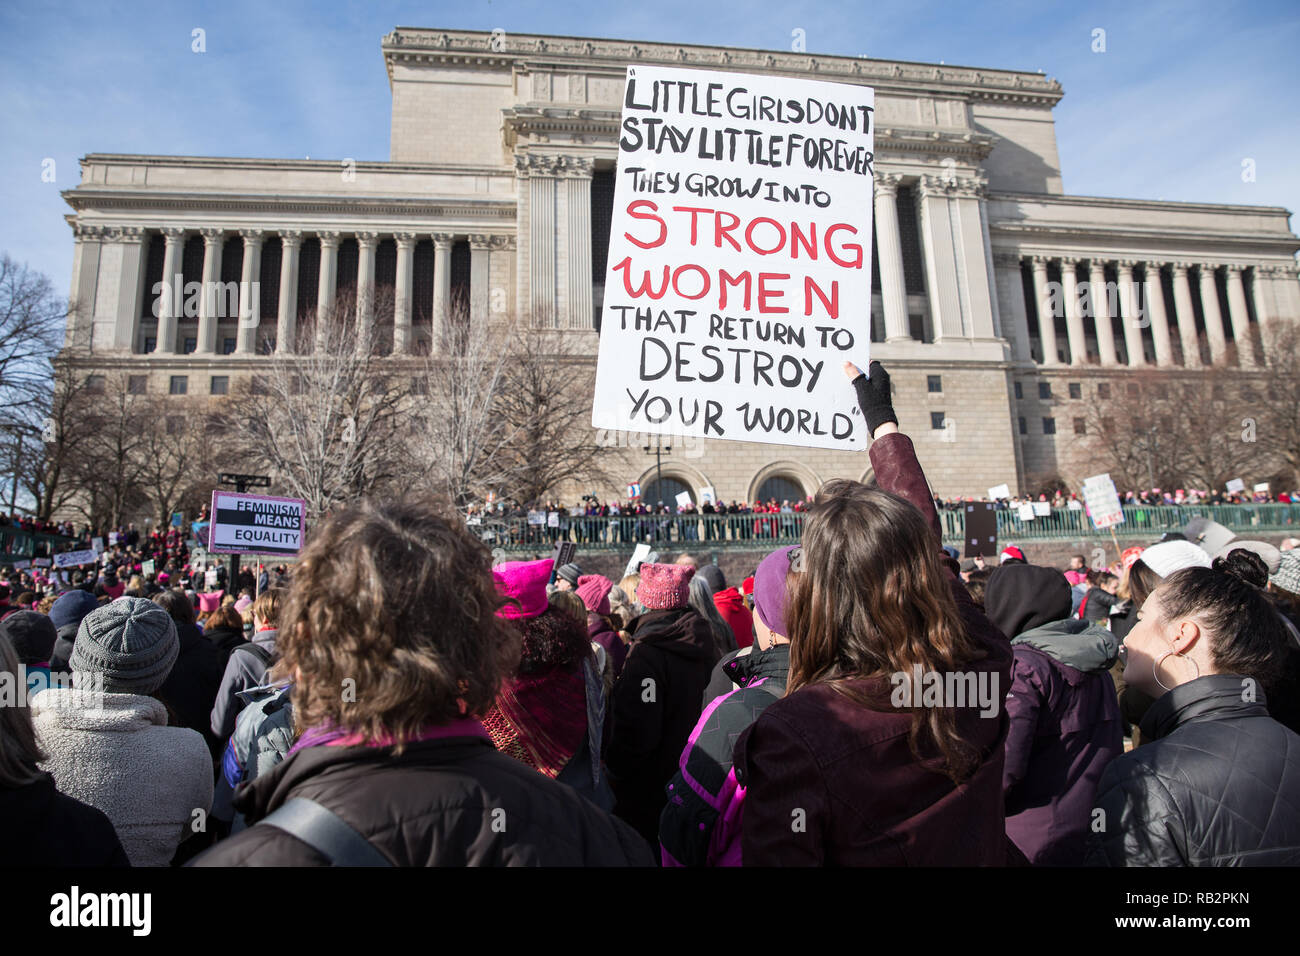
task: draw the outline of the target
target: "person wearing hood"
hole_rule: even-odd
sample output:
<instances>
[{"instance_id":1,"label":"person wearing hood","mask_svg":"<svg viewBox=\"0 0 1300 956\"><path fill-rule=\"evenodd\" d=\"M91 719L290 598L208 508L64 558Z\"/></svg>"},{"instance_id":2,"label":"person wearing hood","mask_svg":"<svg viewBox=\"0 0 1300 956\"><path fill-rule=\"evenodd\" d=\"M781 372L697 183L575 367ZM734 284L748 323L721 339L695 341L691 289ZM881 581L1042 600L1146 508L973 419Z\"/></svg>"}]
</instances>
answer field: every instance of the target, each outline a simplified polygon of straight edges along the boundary
<instances>
[{"instance_id":1,"label":"person wearing hood","mask_svg":"<svg viewBox=\"0 0 1300 956\"><path fill-rule=\"evenodd\" d=\"M722 665L727 678L740 688L713 700L705 709L687 741L679 761L679 770L668 785L668 801L661 815L659 835L663 866L740 866L742 862L741 821L744 790L736 781L733 747L738 737L767 706L784 695L789 668L789 643L784 614L787 577L797 558L799 546L786 546L765 557L755 575L755 641L752 652L733 657Z\"/></svg>"},{"instance_id":2,"label":"person wearing hood","mask_svg":"<svg viewBox=\"0 0 1300 956\"><path fill-rule=\"evenodd\" d=\"M209 615L204 623L203 637L219 649L222 655L223 669L231 654L235 649L247 643L245 636L242 609L237 604L220 608Z\"/></svg>"},{"instance_id":3,"label":"person wearing hood","mask_svg":"<svg viewBox=\"0 0 1300 956\"><path fill-rule=\"evenodd\" d=\"M150 600L164 609L175 623L179 645L179 655L170 673L156 695L170 707L174 717L173 724L200 732L207 743L215 764L224 748L225 740L212 734L207 719L220 684L225 653L205 637L196 624L192 606L182 593L174 590L160 593Z\"/></svg>"},{"instance_id":4,"label":"person wearing hood","mask_svg":"<svg viewBox=\"0 0 1300 956\"><path fill-rule=\"evenodd\" d=\"M1083 861L1095 788L1108 763L1123 752L1123 729L1115 687L1108 672L1118 657L1118 643L1112 632L1094 622L1070 617L1071 588L1061 573L1053 569L1028 565L1013 565L996 568L987 583L985 611L990 621L1010 638L1014 657L1007 711L1010 719L1003 772L1007 834L1032 864L1076 866Z\"/></svg>"},{"instance_id":5,"label":"person wearing hood","mask_svg":"<svg viewBox=\"0 0 1300 956\"><path fill-rule=\"evenodd\" d=\"M678 768L678 759L700 712L700 702L712 668L718 658L713 632L708 622L689 606L689 583L696 570L689 566L643 563L636 598L648 610L629 624L631 646L613 693L614 721L606 759L617 802L615 812L654 846L658 838L659 818L666 802L665 788Z\"/></svg>"},{"instance_id":6,"label":"person wearing hood","mask_svg":"<svg viewBox=\"0 0 1300 956\"><path fill-rule=\"evenodd\" d=\"M97 608L82 620L70 660L74 687L46 689L32 698L31 709L38 738L49 757L40 767L52 773L60 791L107 814L133 866L167 866L181 844L190 834L196 811L209 812L213 793L212 763L202 736L192 730L168 725L166 706L155 697L180 654L175 624L164 610L147 599L123 598Z\"/></svg>"},{"instance_id":7,"label":"person wearing hood","mask_svg":"<svg viewBox=\"0 0 1300 956\"><path fill-rule=\"evenodd\" d=\"M20 663L24 666L27 677L26 684L29 696L51 685L49 663L57 636L55 627L48 617L35 611L22 610L12 613L0 621L0 634L9 639Z\"/></svg>"},{"instance_id":8,"label":"person wearing hood","mask_svg":"<svg viewBox=\"0 0 1300 956\"><path fill-rule=\"evenodd\" d=\"M72 589L59 596L50 610L50 619L56 629L57 636L50 660L50 670L54 673L70 673L69 661L81 621L92 611L99 606L96 597L83 589Z\"/></svg>"}]
</instances>

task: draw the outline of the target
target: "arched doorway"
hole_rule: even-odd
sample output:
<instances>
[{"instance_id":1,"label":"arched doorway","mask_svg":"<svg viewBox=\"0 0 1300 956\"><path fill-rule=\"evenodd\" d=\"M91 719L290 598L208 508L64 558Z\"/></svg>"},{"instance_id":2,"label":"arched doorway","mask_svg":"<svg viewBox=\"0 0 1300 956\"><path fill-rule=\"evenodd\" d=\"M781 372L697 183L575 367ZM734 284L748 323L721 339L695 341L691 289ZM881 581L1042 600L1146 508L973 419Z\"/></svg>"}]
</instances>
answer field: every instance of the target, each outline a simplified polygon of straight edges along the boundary
<instances>
[{"instance_id":1,"label":"arched doorway","mask_svg":"<svg viewBox=\"0 0 1300 956\"><path fill-rule=\"evenodd\" d=\"M784 501L788 501L792 504L805 498L805 493L802 483L789 475L777 474L766 478L758 488L756 499L765 503L770 500L775 500L779 505Z\"/></svg>"},{"instance_id":2,"label":"arched doorway","mask_svg":"<svg viewBox=\"0 0 1300 956\"><path fill-rule=\"evenodd\" d=\"M693 501L695 496L691 486L681 479L666 474L660 480L652 480L643 484L641 500L649 507L655 507L661 502L671 508L676 506L676 496L684 491L690 493Z\"/></svg>"}]
</instances>

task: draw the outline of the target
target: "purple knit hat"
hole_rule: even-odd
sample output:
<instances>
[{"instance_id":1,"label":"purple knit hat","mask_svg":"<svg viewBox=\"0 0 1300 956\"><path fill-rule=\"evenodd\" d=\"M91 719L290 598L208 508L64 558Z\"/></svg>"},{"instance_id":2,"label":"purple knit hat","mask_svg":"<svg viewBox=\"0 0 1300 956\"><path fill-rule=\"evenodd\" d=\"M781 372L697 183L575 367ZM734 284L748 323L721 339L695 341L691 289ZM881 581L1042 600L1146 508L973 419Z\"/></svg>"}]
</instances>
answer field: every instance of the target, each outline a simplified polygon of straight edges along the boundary
<instances>
[{"instance_id":1,"label":"purple knit hat","mask_svg":"<svg viewBox=\"0 0 1300 956\"><path fill-rule=\"evenodd\" d=\"M675 609L687 606L689 595L689 583L697 569L691 566L646 563L640 566L640 582L636 591L637 600L648 609Z\"/></svg>"},{"instance_id":2,"label":"purple knit hat","mask_svg":"<svg viewBox=\"0 0 1300 956\"><path fill-rule=\"evenodd\" d=\"M784 616L787 587L787 577L792 569L792 553L799 549L800 545L791 545L779 549L771 553L760 562L754 576L753 602L755 611L762 621L773 633L782 637L789 637Z\"/></svg>"},{"instance_id":3,"label":"purple knit hat","mask_svg":"<svg viewBox=\"0 0 1300 956\"><path fill-rule=\"evenodd\" d=\"M553 562L547 558L539 561L525 562L507 562L492 568L492 574L502 595L517 602L519 606L508 604L499 609L497 616L508 619L533 618L545 612L548 606L546 586L549 581Z\"/></svg>"},{"instance_id":4,"label":"purple knit hat","mask_svg":"<svg viewBox=\"0 0 1300 956\"><path fill-rule=\"evenodd\" d=\"M576 589L577 596L582 600L588 611L607 617L611 611L608 595L613 586L613 581L601 575L584 575L578 578L578 585Z\"/></svg>"}]
</instances>

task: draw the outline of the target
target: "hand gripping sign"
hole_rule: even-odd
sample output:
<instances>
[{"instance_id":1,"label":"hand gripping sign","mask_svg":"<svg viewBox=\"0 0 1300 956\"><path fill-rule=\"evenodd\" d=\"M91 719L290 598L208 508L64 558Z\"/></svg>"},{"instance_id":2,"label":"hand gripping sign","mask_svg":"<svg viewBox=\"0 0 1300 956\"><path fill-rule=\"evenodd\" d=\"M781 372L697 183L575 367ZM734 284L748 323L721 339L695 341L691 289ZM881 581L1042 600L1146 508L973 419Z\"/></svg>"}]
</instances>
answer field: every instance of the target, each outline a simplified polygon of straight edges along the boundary
<instances>
[{"instance_id":1,"label":"hand gripping sign","mask_svg":"<svg viewBox=\"0 0 1300 956\"><path fill-rule=\"evenodd\" d=\"M640 65L628 68L619 144L619 158L592 420L596 428L841 449L864 449L869 441L852 389L844 389L837 372L846 360L868 368L874 157L874 91L868 86Z\"/></svg>"}]
</instances>

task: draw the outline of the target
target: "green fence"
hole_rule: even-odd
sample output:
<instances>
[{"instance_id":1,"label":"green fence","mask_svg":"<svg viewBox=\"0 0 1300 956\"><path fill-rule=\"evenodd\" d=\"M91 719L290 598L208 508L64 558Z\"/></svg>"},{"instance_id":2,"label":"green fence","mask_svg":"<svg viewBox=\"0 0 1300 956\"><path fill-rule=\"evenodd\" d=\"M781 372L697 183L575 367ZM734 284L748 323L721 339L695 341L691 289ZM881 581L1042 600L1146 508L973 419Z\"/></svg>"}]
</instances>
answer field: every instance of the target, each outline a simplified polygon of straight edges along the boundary
<instances>
[{"instance_id":1,"label":"green fence","mask_svg":"<svg viewBox=\"0 0 1300 956\"><path fill-rule=\"evenodd\" d=\"M559 541L574 541L583 550L627 550L637 543L676 544L681 551L699 547L764 548L799 542L805 513L698 516L670 515L599 517L561 515L555 527L531 524L524 518L496 519L485 517L471 527L491 546L509 551L534 552L552 547ZM1114 529L1118 536L1156 539L1166 531L1180 530L1195 516L1209 517L1242 535L1296 532L1300 536L1300 505L1266 504L1258 505L1124 506L1125 522ZM1110 537L1110 530L1096 530L1083 510L1053 509L1051 514L1023 521L1015 510L997 511L999 541L1044 541ZM945 544L960 545L964 539L964 510L942 510L940 514Z\"/></svg>"},{"instance_id":2,"label":"green fence","mask_svg":"<svg viewBox=\"0 0 1300 956\"><path fill-rule=\"evenodd\" d=\"M75 539L65 536L25 531L13 526L0 525L0 565L11 565L15 562L37 558L49 558L57 552L69 550Z\"/></svg>"}]
</instances>

